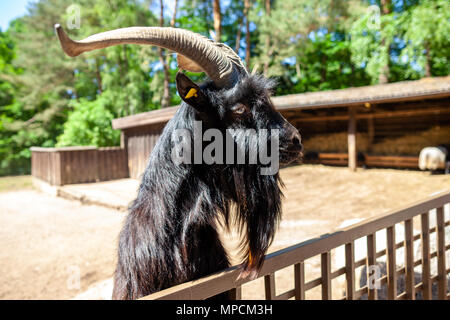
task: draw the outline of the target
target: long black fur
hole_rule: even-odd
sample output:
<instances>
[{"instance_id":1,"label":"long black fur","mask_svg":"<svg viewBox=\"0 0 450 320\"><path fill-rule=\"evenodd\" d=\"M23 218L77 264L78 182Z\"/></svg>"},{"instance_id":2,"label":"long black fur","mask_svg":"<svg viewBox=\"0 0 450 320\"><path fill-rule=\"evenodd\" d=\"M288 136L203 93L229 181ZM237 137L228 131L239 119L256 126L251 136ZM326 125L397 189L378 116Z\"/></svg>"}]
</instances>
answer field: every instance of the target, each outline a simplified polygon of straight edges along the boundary
<instances>
[{"instance_id":1,"label":"long black fur","mask_svg":"<svg viewBox=\"0 0 450 320\"><path fill-rule=\"evenodd\" d=\"M210 111L205 115L184 102L176 114L168 123L152 152L141 182L137 198L133 202L119 237L118 260L114 281L113 299L135 299L163 289L219 271L230 266L229 259L219 237L217 229L220 219L228 227L236 221L242 237L241 246L244 263L243 271L260 270L265 254L273 239L281 214L281 183L279 175L260 175L261 165L191 164L174 165L171 158L172 143L171 136L174 129L189 129L192 133L194 120L203 120L203 130L213 127L223 131L228 128L251 128L255 129L279 127L284 132L288 129L284 119L273 108L269 96L273 83L261 76L250 75L244 78L231 90L218 89L209 81L201 86L201 90L208 99ZM251 113L244 119L237 119L230 115L230 107L238 103L246 103ZM286 142L282 133L280 145ZM249 145L246 151L254 147Z\"/></svg>"}]
</instances>

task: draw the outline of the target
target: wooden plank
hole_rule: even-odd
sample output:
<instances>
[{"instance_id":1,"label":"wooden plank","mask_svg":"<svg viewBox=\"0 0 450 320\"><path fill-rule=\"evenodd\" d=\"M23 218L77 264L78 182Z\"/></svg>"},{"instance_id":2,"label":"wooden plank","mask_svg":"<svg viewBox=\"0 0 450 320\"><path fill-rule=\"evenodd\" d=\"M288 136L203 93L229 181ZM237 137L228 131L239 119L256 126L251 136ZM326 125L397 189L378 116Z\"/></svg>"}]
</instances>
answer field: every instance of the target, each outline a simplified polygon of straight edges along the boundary
<instances>
[{"instance_id":1,"label":"wooden plank","mask_svg":"<svg viewBox=\"0 0 450 320\"><path fill-rule=\"evenodd\" d=\"M270 273L264 277L265 283L265 294L266 300L275 300L276 296L275 289L275 278L274 273Z\"/></svg>"},{"instance_id":2,"label":"wooden plank","mask_svg":"<svg viewBox=\"0 0 450 320\"><path fill-rule=\"evenodd\" d=\"M346 267L346 296L347 300L354 300L355 298L355 282L354 249L354 244L355 243L351 242L345 245Z\"/></svg>"},{"instance_id":3,"label":"wooden plank","mask_svg":"<svg viewBox=\"0 0 450 320\"><path fill-rule=\"evenodd\" d=\"M396 262L395 238L395 230L394 226L392 226L387 228L387 245L386 249L387 261L387 268L388 280L387 284L388 288L388 300L397 300L397 285Z\"/></svg>"},{"instance_id":4,"label":"wooden plank","mask_svg":"<svg viewBox=\"0 0 450 320\"><path fill-rule=\"evenodd\" d=\"M331 300L332 296L331 277L331 256L329 251L328 251L321 254L321 267L322 289L322 300Z\"/></svg>"},{"instance_id":5,"label":"wooden plank","mask_svg":"<svg viewBox=\"0 0 450 320\"><path fill-rule=\"evenodd\" d=\"M432 285L430 281L431 276L430 271L430 238L429 217L429 213L427 212L422 214L421 215L421 228L422 256L422 281L423 285L422 294L424 300L432 300Z\"/></svg>"},{"instance_id":6,"label":"wooden plank","mask_svg":"<svg viewBox=\"0 0 450 320\"><path fill-rule=\"evenodd\" d=\"M367 127L368 143L369 151L373 144L375 136L375 133L374 120L371 112L370 115L367 119Z\"/></svg>"},{"instance_id":7,"label":"wooden plank","mask_svg":"<svg viewBox=\"0 0 450 320\"><path fill-rule=\"evenodd\" d=\"M295 289L290 289L292 290L289 290L277 296L276 295L276 300L287 300L293 297L295 297Z\"/></svg>"},{"instance_id":8,"label":"wooden plank","mask_svg":"<svg viewBox=\"0 0 450 320\"><path fill-rule=\"evenodd\" d=\"M128 135L127 131L122 131L121 140L121 147L123 150L122 157L123 157L122 161L123 171L123 177L130 177L130 173L128 165Z\"/></svg>"},{"instance_id":9,"label":"wooden plank","mask_svg":"<svg viewBox=\"0 0 450 320\"><path fill-rule=\"evenodd\" d=\"M242 288L241 286L237 286L237 287L230 290L230 300L242 300Z\"/></svg>"},{"instance_id":10,"label":"wooden plank","mask_svg":"<svg viewBox=\"0 0 450 320\"><path fill-rule=\"evenodd\" d=\"M444 212L443 207L438 207L436 210L436 217L437 221L436 225L437 241L437 248L438 270L438 299L442 300L446 299L447 291L447 277L446 270L445 233Z\"/></svg>"},{"instance_id":11,"label":"wooden plank","mask_svg":"<svg viewBox=\"0 0 450 320\"><path fill-rule=\"evenodd\" d=\"M349 117L348 126L348 164L349 168L353 171L356 171L357 167L357 156L356 133L357 130L356 125L356 108L354 107L349 107L348 110Z\"/></svg>"},{"instance_id":12,"label":"wooden plank","mask_svg":"<svg viewBox=\"0 0 450 320\"><path fill-rule=\"evenodd\" d=\"M405 249L406 253L405 258L405 291L407 300L415 300L415 296L414 279L415 281L414 272L414 257L413 226L413 220L411 219L406 220L404 225L405 229Z\"/></svg>"},{"instance_id":13,"label":"wooden plank","mask_svg":"<svg viewBox=\"0 0 450 320\"><path fill-rule=\"evenodd\" d=\"M65 185L67 181L67 176L69 175L70 171L70 163L68 163L68 157L66 152L62 152L60 153L61 165L61 185Z\"/></svg>"},{"instance_id":14,"label":"wooden plank","mask_svg":"<svg viewBox=\"0 0 450 320\"><path fill-rule=\"evenodd\" d=\"M367 236L367 263L366 267L367 273L366 280L367 278L368 292L368 299L371 300L377 300L377 288L374 286L369 286L369 279L370 275L369 272L369 268L370 266L374 266L377 264L376 257L376 235L377 234L373 233Z\"/></svg>"},{"instance_id":15,"label":"wooden plank","mask_svg":"<svg viewBox=\"0 0 450 320\"><path fill-rule=\"evenodd\" d=\"M387 167L406 168L410 168L414 169L418 168L418 157L414 156L377 156L365 154L364 157L364 161L359 161L357 165L362 165L364 164L370 167ZM316 160L305 160L304 163L318 163L328 165L348 165L348 153L319 153ZM443 169L445 167L443 165L439 168Z\"/></svg>"},{"instance_id":16,"label":"wooden plank","mask_svg":"<svg viewBox=\"0 0 450 320\"><path fill-rule=\"evenodd\" d=\"M318 277L318 278L312 280L306 283L305 284L305 291L311 290L311 289L316 287L320 285L322 285L322 277Z\"/></svg>"},{"instance_id":17,"label":"wooden plank","mask_svg":"<svg viewBox=\"0 0 450 320\"><path fill-rule=\"evenodd\" d=\"M164 123L170 120L174 115L179 108L179 106L172 106L174 107L165 108L137 114L121 118L113 119L112 124L113 129L125 129L135 127L146 126L154 124Z\"/></svg>"},{"instance_id":18,"label":"wooden plank","mask_svg":"<svg viewBox=\"0 0 450 320\"><path fill-rule=\"evenodd\" d=\"M378 119L395 118L412 117L434 115L441 115L450 113L450 109L445 107L436 108L425 108L418 110L405 110L386 112L364 113L360 113L355 116L356 120L367 119ZM351 117L348 113L348 115L342 114L344 115L319 116L309 117L300 117L296 120L301 123L310 122L335 121L348 121Z\"/></svg>"},{"instance_id":19,"label":"wooden plank","mask_svg":"<svg viewBox=\"0 0 450 320\"><path fill-rule=\"evenodd\" d=\"M294 266L295 290L295 299L298 300L304 300L305 298L305 272L304 263L303 261L299 263L296 263Z\"/></svg>"},{"instance_id":20,"label":"wooden plank","mask_svg":"<svg viewBox=\"0 0 450 320\"><path fill-rule=\"evenodd\" d=\"M61 154L59 151L58 153L54 153L54 157L53 155L54 161L54 175L55 173L54 181L54 185L59 186L63 185L62 184L62 171Z\"/></svg>"}]
</instances>

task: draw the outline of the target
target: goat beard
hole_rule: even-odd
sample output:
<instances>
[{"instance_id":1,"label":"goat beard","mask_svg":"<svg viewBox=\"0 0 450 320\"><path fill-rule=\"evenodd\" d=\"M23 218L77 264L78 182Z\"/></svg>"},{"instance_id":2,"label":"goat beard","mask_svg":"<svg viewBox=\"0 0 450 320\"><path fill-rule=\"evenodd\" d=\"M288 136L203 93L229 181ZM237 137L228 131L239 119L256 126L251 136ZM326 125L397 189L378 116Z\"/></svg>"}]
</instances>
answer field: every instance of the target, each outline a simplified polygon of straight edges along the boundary
<instances>
[{"instance_id":1,"label":"goat beard","mask_svg":"<svg viewBox=\"0 0 450 320\"><path fill-rule=\"evenodd\" d=\"M235 221L241 236L240 245L240 252L243 262L241 265L241 272L238 279L243 278L248 278L252 279L256 278L263 264L266 252L272 243L281 218L281 202L283 195L281 191L283 184L278 173L274 175L261 175L259 166L244 166L233 170L233 178L235 195L236 209Z\"/></svg>"}]
</instances>

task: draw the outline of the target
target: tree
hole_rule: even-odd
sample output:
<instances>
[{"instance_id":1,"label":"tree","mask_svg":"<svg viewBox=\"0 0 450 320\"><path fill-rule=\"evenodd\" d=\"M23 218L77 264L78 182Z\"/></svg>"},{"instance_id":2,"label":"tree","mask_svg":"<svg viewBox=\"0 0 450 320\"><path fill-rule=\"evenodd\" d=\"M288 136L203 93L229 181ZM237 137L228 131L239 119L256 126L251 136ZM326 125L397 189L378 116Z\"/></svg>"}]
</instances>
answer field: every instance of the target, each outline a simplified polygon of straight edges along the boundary
<instances>
[{"instance_id":1,"label":"tree","mask_svg":"<svg viewBox=\"0 0 450 320\"><path fill-rule=\"evenodd\" d=\"M168 64L163 54L167 51L162 48L158 47L159 59L161 64L163 68L164 77L163 88L163 94L161 102L161 108L165 108L169 106L170 95L169 84L170 79L169 70ZM164 26L164 5L162 0L159 1L160 5L160 11L159 26L162 27Z\"/></svg>"},{"instance_id":2,"label":"tree","mask_svg":"<svg viewBox=\"0 0 450 320\"><path fill-rule=\"evenodd\" d=\"M437 0L433 1L425 0L405 12L406 18L402 26L402 29L404 33L403 38L406 43L405 47L402 51L402 55L406 56L414 69L414 64L420 66L420 73L427 77L448 75L450 72L450 64L448 60L450 56L450 40L448 36L448 30L450 30L450 2L443 0ZM436 23L429 23L434 20ZM410 70L409 74L413 73Z\"/></svg>"},{"instance_id":3,"label":"tree","mask_svg":"<svg viewBox=\"0 0 450 320\"><path fill-rule=\"evenodd\" d=\"M222 17L220 4L220 0L213 0L213 9L214 23L215 37L215 41L217 42L221 42L222 26L221 27L222 21Z\"/></svg>"},{"instance_id":4,"label":"tree","mask_svg":"<svg viewBox=\"0 0 450 320\"><path fill-rule=\"evenodd\" d=\"M265 0L265 15L268 17L270 17L271 9L271 0ZM266 77L268 75L269 61L267 60L264 62L263 73ZM271 45L270 37L268 36L266 36L266 47L272 49ZM267 53L270 55L272 54L273 50L271 50Z\"/></svg>"},{"instance_id":5,"label":"tree","mask_svg":"<svg viewBox=\"0 0 450 320\"><path fill-rule=\"evenodd\" d=\"M393 38L383 32L381 33L380 50L380 63L381 61L378 83L383 84L388 83L389 79L389 58L390 54L389 53L390 42ZM381 5L382 21L391 22L387 19L384 19L384 17L389 15L391 11L391 0L380 0ZM382 29L387 28L382 23L381 27Z\"/></svg>"},{"instance_id":6,"label":"tree","mask_svg":"<svg viewBox=\"0 0 450 320\"><path fill-rule=\"evenodd\" d=\"M349 18L348 8L354 1L324 0L316 1L311 0L299 2L294 0L285 1L276 1L269 7L266 1L258 3L252 10L251 19L257 26L259 36L255 51L254 64L264 65L264 71L267 76L281 77L287 83L291 82L293 74L286 72L292 65L296 79L300 82L297 71L306 67L299 62L303 60L305 50L312 42L323 37L327 34L340 33L345 32L348 27L346 24ZM358 11L358 5L353 5L352 10ZM335 37L340 40L343 37Z\"/></svg>"},{"instance_id":7,"label":"tree","mask_svg":"<svg viewBox=\"0 0 450 320\"><path fill-rule=\"evenodd\" d=\"M57 147L78 145L107 146L116 145L120 138L120 131L111 129L111 121L115 118L114 109L114 101L107 90L107 93L103 94L97 99L92 101L82 98L79 100L72 100L70 104L73 110L69 115L67 120L64 124L64 129L63 134L58 137Z\"/></svg>"},{"instance_id":8,"label":"tree","mask_svg":"<svg viewBox=\"0 0 450 320\"><path fill-rule=\"evenodd\" d=\"M249 14L251 5L251 0L245 0L244 3L244 7L245 27L245 39L246 47L245 60L246 66L249 70L250 67L251 49L250 20Z\"/></svg>"},{"instance_id":9,"label":"tree","mask_svg":"<svg viewBox=\"0 0 450 320\"><path fill-rule=\"evenodd\" d=\"M120 46L86 54L74 59L69 58L64 55L55 36L53 28L54 23L67 21L66 8L73 3L66 0L41 0L30 5L28 14L17 20L8 30L8 37L14 41L7 45L14 48L13 57L7 59L8 67L1 71L1 78L8 78L7 84L2 81L0 85L9 86L10 90L1 90L2 100L0 106L2 110L0 136L0 174L13 173L25 173L29 171L30 146L53 147L64 130L66 121L80 121L81 116L71 117L75 107L82 109L81 105L96 106L95 100L104 97L113 102L109 111L115 117L145 111L157 107L152 101L154 93L148 88L152 75L144 66L146 59L155 60L156 55L154 51L147 52L140 46ZM103 31L105 24L111 28L129 25L152 25L155 18L142 1L137 0L98 2L91 0L81 0L82 16L82 29L67 30L76 38L81 38L90 34ZM120 141L115 133L112 139L106 139L107 143L116 144ZM97 143L96 140L83 142L88 144ZM79 140L74 139L71 144L77 144ZM65 137L65 144L70 144ZM19 72L9 72L15 69ZM88 116L85 121L90 122Z\"/></svg>"}]
</instances>

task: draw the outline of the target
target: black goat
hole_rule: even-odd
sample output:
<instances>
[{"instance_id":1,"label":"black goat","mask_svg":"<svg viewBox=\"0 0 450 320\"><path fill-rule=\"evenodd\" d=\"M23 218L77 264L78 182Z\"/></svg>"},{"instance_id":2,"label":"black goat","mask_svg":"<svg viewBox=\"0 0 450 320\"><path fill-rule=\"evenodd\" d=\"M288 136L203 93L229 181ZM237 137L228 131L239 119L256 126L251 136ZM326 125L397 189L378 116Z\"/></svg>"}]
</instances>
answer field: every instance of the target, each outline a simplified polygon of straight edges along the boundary
<instances>
[{"instance_id":1,"label":"black goat","mask_svg":"<svg viewBox=\"0 0 450 320\"><path fill-rule=\"evenodd\" d=\"M211 43L202 37L188 33L196 41L204 41L203 45L214 46L227 53L221 58L232 62L227 77L211 76L214 68L207 72L212 79L199 86L182 73L177 74L177 90L184 101L174 117L168 123L152 152L140 186L137 198L132 204L119 238L118 262L115 274L113 299L134 299L186 281L195 279L229 267L229 259L217 233L217 224L222 220L228 228L235 219L241 235L241 251L244 259L241 276L255 277L263 263L265 254L272 241L281 213L281 183L278 172L267 175L260 174L264 165L259 158L256 163L225 162L190 164L195 161L184 163L175 163L173 159L174 133L180 130L194 132L195 121L202 121L202 133L213 128L227 136L228 129L251 129L257 132L279 130L279 159L282 164L290 163L301 155L301 140L298 131L275 110L270 99L273 82L259 75L249 75L228 48L221 44ZM121 35L93 36L81 42L72 42L58 26L57 30L65 52L73 56L81 52L124 42L144 43L136 40L136 31L122 31ZM250 140L232 136L235 148L244 153L247 160L255 151L256 145ZM192 67L196 55L190 54L178 63ZM271 136L267 135L267 140L257 143L272 145ZM164 45L186 56L186 51L166 45ZM199 61L200 68L206 71L209 65ZM189 160L194 160L194 151L189 154ZM146 38L150 28L144 28ZM192 144L198 143L190 136ZM232 214L232 208L236 208L236 214ZM80 46L87 46L82 50L78 50ZM202 142L202 151L206 145Z\"/></svg>"}]
</instances>

